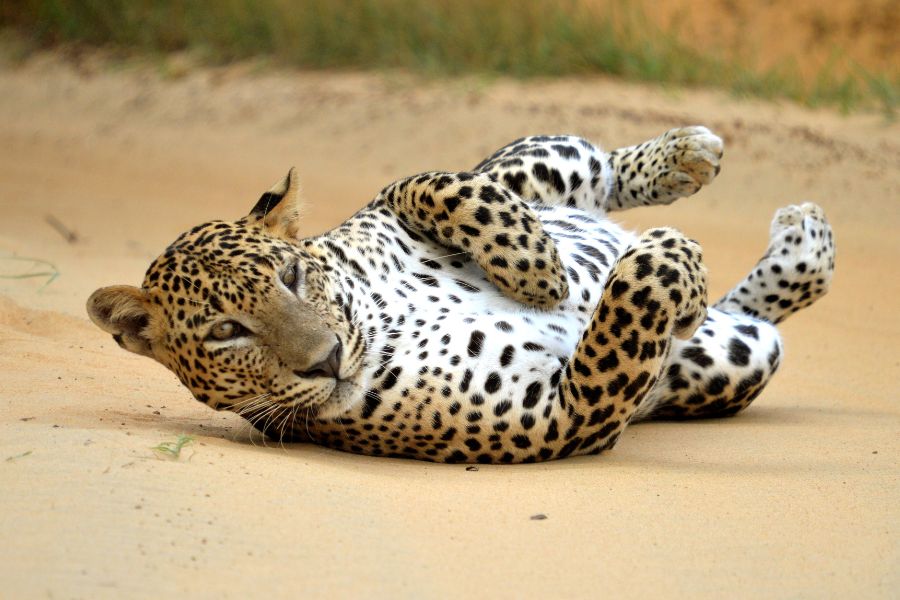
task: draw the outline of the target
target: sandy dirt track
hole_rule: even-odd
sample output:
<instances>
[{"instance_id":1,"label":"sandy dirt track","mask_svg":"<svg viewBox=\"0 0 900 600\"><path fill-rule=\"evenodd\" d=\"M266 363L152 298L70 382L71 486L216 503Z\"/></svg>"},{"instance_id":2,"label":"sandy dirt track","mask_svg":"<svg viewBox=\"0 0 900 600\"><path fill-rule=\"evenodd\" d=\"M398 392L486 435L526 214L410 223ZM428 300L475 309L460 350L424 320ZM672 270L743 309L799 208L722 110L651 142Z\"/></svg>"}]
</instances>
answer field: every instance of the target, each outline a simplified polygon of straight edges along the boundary
<instances>
[{"instance_id":1,"label":"sandy dirt track","mask_svg":"<svg viewBox=\"0 0 900 600\"><path fill-rule=\"evenodd\" d=\"M601 80L543 83L415 82L405 77L344 74L260 74L246 67L191 72L181 79L160 80L151 68L73 69L47 57L0 72L0 275L26 272L12 254L54 262L62 275L43 289L40 278L0 280L0 598L162 597L180 592L209 597L723 597L895 597L900 586L900 342L900 235L900 127L875 116L844 116L732 99L714 92L673 93ZM97 286L139 282L147 265L180 231L207 219L240 217L292 164L298 167L309 203L303 232L313 234L341 222L395 178L430 169L466 169L493 149L523 134L574 132L611 147L636 143L679 124L707 124L727 140L722 174L711 187L670 207L643 209L615 215L632 228L674 224L703 243L716 297L746 273L765 248L770 215L780 205L811 199L825 207L838 239L837 273L831 295L783 325L788 356L774 382L746 413L730 420L642 424L628 429L611 454L524 466L450 466L354 456L312 446L262 447L238 419L202 407L161 365L126 353L86 320L83 301ZM185 433L196 437L178 461L159 459L149 448ZM49 214L78 236L72 244L46 221Z\"/></svg>"}]
</instances>

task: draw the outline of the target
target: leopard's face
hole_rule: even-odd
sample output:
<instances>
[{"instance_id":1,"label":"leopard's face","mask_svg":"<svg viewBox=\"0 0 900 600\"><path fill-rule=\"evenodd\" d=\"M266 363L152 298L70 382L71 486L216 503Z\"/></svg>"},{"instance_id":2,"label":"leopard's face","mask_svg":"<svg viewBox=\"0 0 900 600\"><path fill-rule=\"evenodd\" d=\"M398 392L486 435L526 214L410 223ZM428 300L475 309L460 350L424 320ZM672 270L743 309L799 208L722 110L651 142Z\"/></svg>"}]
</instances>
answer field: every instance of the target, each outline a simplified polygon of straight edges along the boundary
<instances>
[{"instance_id":1,"label":"leopard's face","mask_svg":"<svg viewBox=\"0 0 900 600\"><path fill-rule=\"evenodd\" d=\"M296 414L300 411L342 401L358 383L365 350L365 338L357 327L341 289L330 278L327 257L316 256L296 242L294 234L271 209L279 202L270 198L261 218L252 215L235 222L215 221L201 225L180 236L149 268L140 289L122 285L97 290L88 302L89 316L124 348L154 358L174 372L196 399L218 410L230 410L242 414L261 429Z\"/></svg>"},{"instance_id":2,"label":"leopard's face","mask_svg":"<svg viewBox=\"0 0 900 600\"><path fill-rule=\"evenodd\" d=\"M155 356L176 374L198 399L217 409L252 412L252 408L272 405L310 407L326 403L340 383L350 380L361 364L363 339L324 270L328 267L293 245L240 224L210 223L192 231L152 265L142 285L157 306L157 320L164 324L153 344Z\"/></svg>"}]
</instances>

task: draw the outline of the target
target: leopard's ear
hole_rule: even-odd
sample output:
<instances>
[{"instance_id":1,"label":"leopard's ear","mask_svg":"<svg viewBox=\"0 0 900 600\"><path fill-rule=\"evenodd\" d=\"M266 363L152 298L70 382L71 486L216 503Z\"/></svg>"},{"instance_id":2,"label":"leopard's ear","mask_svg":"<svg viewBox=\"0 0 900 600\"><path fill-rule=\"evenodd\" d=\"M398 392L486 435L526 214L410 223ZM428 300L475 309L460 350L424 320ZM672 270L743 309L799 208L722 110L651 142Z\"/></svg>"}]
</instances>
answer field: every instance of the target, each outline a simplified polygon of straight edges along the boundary
<instances>
[{"instance_id":1,"label":"leopard's ear","mask_svg":"<svg viewBox=\"0 0 900 600\"><path fill-rule=\"evenodd\" d=\"M257 224L271 235L286 239L295 239L299 230L299 218L301 206L299 178L296 173L296 169L292 167L284 178L262 195L245 220L251 224Z\"/></svg>"},{"instance_id":2,"label":"leopard's ear","mask_svg":"<svg viewBox=\"0 0 900 600\"><path fill-rule=\"evenodd\" d=\"M120 285L101 288L95 291L88 300L86 306L89 317L99 328L111 334L114 340L123 348L135 353L154 358L148 333L148 327L150 319L149 303L145 293L137 287Z\"/></svg>"}]
</instances>

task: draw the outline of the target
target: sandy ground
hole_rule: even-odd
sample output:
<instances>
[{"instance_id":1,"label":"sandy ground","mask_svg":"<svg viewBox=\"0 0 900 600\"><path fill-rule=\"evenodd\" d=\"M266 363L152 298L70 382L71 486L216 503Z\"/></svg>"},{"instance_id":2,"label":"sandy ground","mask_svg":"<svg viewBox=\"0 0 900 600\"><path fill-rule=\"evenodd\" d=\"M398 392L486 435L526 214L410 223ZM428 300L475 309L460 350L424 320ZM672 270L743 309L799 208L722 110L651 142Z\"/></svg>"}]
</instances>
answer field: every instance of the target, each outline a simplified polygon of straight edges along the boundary
<instances>
[{"instance_id":1,"label":"sandy ground","mask_svg":"<svg viewBox=\"0 0 900 600\"><path fill-rule=\"evenodd\" d=\"M47 57L0 71L0 435L0 596L6 598L162 597L184 593L200 596L407 597L896 597L900 584L900 410L898 406L900 298L900 127L875 116L849 116L734 100L714 92L674 93L600 80L545 83L416 82L401 76L257 73L252 67L193 72L180 79L159 80L152 68L71 69ZM675 125L705 123L726 137L724 171L711 187L672 206L618 214L632 228L674 224L702 241L710 268L712 293L720 294L747 271L765 248L769 217L781 205L811 198L826 207L838 240L838 268L832 294L784 325L788 357L775 381L747 412L731 420L637 425L607 455L524 466L449 466L355 456L309 446L263 447L237 419L200 406L160 365L124 352L87 321L82 304L101 285L139 282L149 261L183 230L206 219L239 217L293 164L300 168L309 202L303 229L311 234L336 225L394 178L429 169L464 169L501 144L526 133L576 132L611 147L636 143ZM9 256L41 258L55 264L61 276L43 288L46 278L9 279L11 275L43 271ZM196 438L177 461L160 458L149 448L184 433ZM50 215L77 236L71 243L46 221Z\"/></svg>"}]
</instances>

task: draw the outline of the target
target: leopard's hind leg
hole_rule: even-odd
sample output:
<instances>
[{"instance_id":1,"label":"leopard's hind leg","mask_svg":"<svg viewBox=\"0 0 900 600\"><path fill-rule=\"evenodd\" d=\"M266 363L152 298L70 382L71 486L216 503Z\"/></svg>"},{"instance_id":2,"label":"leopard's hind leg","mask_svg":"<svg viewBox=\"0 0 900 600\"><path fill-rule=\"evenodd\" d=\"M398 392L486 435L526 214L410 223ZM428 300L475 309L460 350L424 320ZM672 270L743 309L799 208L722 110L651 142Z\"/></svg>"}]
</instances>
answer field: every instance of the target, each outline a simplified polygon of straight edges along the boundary
<instances>
[{"instance_id":1,"label":"leopard's hind leg","mask_svg":"<svg viewBox=\"0 0 900 600\"><path fill-rule=\"evenodd\" d=\"M558 400L557 418L545 438L552 441L542 458L558 458L574 454L597 453L613 446L623 430L639 410L653 386L664 373L666 358L677 339L691 336L707 316L706 274L699 245L672 229L655 229L644 233L616 262L592 317L566 367L557 388Z\"/></svg>"},{"instance_id":2,"label":"leopard's hind leg","mask_svg":"<svg viewBox=\"0 0 900 600\"><path fill-rule=\"evenodd\" d=\"M706 321L689 340L675 340L661 377L634 418L676 419L722 417L734 415L745 408L760 394L780 365L783 352L781 337L775 326L770 323L742 315L731 314L710 308Z\"/></svg>"},{"instance_id":3,"label":"leopard's hind leg","mask_svg":"<svg viewBox=\"0 0 900 600\"><path fill-rule=\"evenodd\" d=\"M748 276L712 308L706 321L690 340L675 340L664 371L664 375L649 394L635 418L664 418L677 419L730 416L746 408L761 392L780 364L783 352L782 342L775 325L800 309L808 306L827 292L833 275L835 249L832 231L820 207L810 203L799 206L788 206L777 211L772 223L770 242L767 252Z\"/></svg>"}]
</instances>

